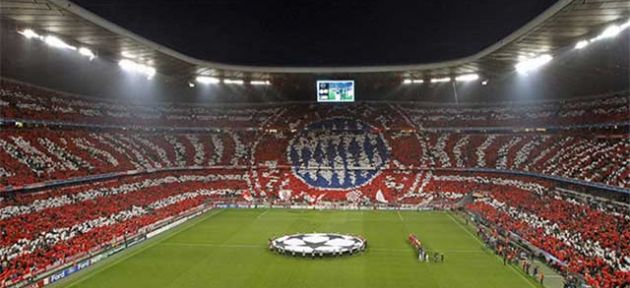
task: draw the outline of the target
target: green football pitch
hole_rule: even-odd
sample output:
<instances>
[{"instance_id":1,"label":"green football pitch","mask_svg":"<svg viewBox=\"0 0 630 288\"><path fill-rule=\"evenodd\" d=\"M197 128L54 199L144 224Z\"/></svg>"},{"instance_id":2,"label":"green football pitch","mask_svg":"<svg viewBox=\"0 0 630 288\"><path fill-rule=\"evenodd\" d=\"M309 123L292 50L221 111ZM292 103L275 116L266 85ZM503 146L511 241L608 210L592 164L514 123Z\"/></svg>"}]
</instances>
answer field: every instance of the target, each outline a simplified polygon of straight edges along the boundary
<instances>
[{"instance_id":1,"label":"green football pitch","mask_svg":"<svg viewBox=\"0 0 630 288\"><path fill-rule=\"evenodd\" d=\"M443 212L351 211L328 211L265 209L246 210L214 210L164 235L155 238L105 261L60 283L57 287L274 287L499 287L541 287L513 266L505 266L502 260L486 249L466 226L452 214ZM268 238L300 232L334 232L363 235L369 242L367 251L356 255L316 259L279 255L266 248ZM416 254L406 240L408 233L415 233L429 250L444 253L444 263L418 262Z\"/></svg>"}]
</instances>

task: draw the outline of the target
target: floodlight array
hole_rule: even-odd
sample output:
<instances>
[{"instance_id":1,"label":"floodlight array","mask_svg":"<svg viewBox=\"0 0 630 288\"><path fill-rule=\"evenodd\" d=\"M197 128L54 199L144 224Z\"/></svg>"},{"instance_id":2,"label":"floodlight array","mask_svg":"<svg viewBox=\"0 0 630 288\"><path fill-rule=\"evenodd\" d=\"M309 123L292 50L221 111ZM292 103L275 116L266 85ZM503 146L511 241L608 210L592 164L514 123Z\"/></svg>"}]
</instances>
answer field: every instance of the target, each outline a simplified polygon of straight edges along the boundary
<instances>
[{"instance_id":1,"label":"floodlight array","mask_svg":"<svg viewBox=\"0 0 630 288\"><path fill-rule=\"evenodd\" d=\"M250 85L259 86L267 86L271 85L271 82L267 80L263 81L259 80L252 80L251 82L250 80Z\"/></svg>"},{"instance_id":2,"label":"floodlight array","mask_svg":"<svg viewBox=\"0 0 630 288\"><path fill-rule=\"evenodd\" d=\"M630 27L630 19L628 21L620 25L613 25L609 26L597 36L593 38L586 40L581 40L577 42L574 48L579 50L584 48L590 44L594 42L606 39L614 38L620 34L624 30Z\"/></svg>"},{"instance_id":3,"label":"floodlight array","mask_svg":"<svg viewBox=\"0 0 630 288\"><path fill-rule=\"evenodd\" d=\"M223 79L223 83L225 84L238 85L243 85L244 83L244 81L239 79Z\"/></svg>"},{"instance_id":4,"label":"floodlight array","mask_svg":"<svg viewBox=\"0 0 630 288\"><path fill-rule=\"evenodd\" d=\"M124 70L132 72L137 73L143 74L147 76L147 79L151 79L156 73L156 69L155 68L148 65L143 64L127 59L121 59L118 64Z\"/></svg>"},{"instance_id":5,"label":"floodlight array","mask_svg":"<svg viewBox=\"0 0 630 288\"><path fill-rule=\"evenodd\" d=\"M460 82L469 82L478 80L480 78L478 74L465 74L463 75L462 75L455 77L455 81Z\"/></svg>"},{"instance_id":6,"label":"floodlight array","mask_svg":"<svg viewBox=\"0 0 630 288\"><path fill-rule=\"evenodd\" d=\"M88 48L84 47L77 47L69 44L60 38L54 35L42 35L38 33L31 29L25 29L17 32L28 39L36 39L42 41L49 46L55 48L76 51L81 55L89 58L90 61L97 57L94 52Z\"/></svg>"},{"instance_id":7,"label":"floodlight array","mask_svg":"<svg viewBox=\"0 0 630 288\"><path fill-rule=\"evenodd\" d=\"M203 84L217 84L221 82L222 81L218 78L206 76L200 76L196 77L196 79L197 82Z\"/></svg>"},{"instance_id":8,"label":"floodlight array","mask_svg":"<svg viewBox=\"0 0 630 288\"><path fill-rule=\"evenodd\" d=\"M403 82L403 84L407 85L412 84L423 84L424 82L424 80L422 79L404 79Z\"/></svg>"},{"instance_id":9,"label":"floodlight array","mask_svg":"<svg viewBox=\"0 0 630 288\"><path fill-rule=\"evenodd\" d=\"M529 72L537 69L541 67L550 62L553 58L551 55L547 54L537 56L528 58L526 57L521 60L517 63L515 67L518 72L521 73L525 74Z\"/></svg>"},{"instance_id":10,"label":"floodlight array","mask_svg":"<svg viewBox=\"0 0 630 288\"><path fill-rule=\"evenodd\" d=\"M453 81L453 80L457 82L470 82L475 81L480 79L479 75L475 73L470 73L472 74L465 74L457 76L453 78L450 77L434 78L429 79L430 83L444 83ZM422 79L414 79L408 78L410 79L404 79L402 83L405 85L416 84L423 84L425 81Z\"/></svg>"},{"instance_id":11,"label":"floodlight array","mask_svg":"<svg viewBox=\"0 0 630 288\"><path fill-rule=\"evenodd\" d=\"M430 83L443 83L452 81L452 78L450 77L444 77L440 78L432 78L430 79Z\"/></svg>"},{"instance_id":12,"label":"floodlight array","mask_svg":"<svg viewBox=\"0 0 630 288\"><path fill-rule=\"evenodd\" d=\"M241 79L231 79L227 78L223 79L215 77L207 76L197 76L195 79L196 82L207 85L210 84L219 84L221 83L229 85L245 85L245 81ZM268 80L252 80L248 83L253 86L268 86L272 83Z\"/></svg>"}]
</instances>

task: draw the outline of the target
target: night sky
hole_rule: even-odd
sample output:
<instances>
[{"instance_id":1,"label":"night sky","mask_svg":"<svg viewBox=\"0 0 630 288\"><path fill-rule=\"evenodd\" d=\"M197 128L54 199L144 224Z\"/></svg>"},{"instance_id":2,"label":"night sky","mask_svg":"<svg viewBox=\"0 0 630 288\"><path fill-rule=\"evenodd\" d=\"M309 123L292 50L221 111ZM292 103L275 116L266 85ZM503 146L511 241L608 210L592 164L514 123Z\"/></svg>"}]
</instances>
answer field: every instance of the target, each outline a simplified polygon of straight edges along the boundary
<instances>
[{"instance_id":1,"label":"night sky","mask_svg":"<svg viewBox=\"0 0 630 288\"><path fill-rule=\"evenodd\" d=\"M232 64L264 66L348 66L413 64L447 60L471 55L507 36L554 4L556 0L480 0L390 1L356 0L347 1L313 0L260 0L256 1L234 0L74 0L78 4L104 18L144 37L188 55L206 60Z\"/></svg>"}]
</instances>

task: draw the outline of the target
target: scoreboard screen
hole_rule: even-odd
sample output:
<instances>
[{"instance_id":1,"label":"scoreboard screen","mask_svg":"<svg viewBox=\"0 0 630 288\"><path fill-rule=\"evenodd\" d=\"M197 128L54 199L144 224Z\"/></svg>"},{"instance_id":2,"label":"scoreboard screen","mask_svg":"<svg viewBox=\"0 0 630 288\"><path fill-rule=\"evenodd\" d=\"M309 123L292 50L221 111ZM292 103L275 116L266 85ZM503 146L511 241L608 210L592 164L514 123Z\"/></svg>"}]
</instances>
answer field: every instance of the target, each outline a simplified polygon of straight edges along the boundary
<instances>
[{"instance_id":1,"label":"scoreboard screen","mask_svg":"<svg viewBox=\"0 0 630 288\"><path fill-rule=\"evenodd\" d=\"M354 80L317 80L317 102L353 102L355 94L354 91Z\"/></svg>"}]
</instances>

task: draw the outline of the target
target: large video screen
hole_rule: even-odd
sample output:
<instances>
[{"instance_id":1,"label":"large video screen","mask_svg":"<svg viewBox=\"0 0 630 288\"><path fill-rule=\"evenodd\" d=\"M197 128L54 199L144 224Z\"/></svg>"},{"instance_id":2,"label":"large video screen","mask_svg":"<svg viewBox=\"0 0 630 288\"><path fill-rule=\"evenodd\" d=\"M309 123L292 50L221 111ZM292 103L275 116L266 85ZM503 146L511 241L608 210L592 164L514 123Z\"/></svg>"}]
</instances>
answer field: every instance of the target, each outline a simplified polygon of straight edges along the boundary
<instances>
[{"instance_id":1,"label":"large video screen","mask_svg":"<svg viewBox=\"0 0 630 288\"><path fill-rule=\"evenodd\" d=\"M354 89L354 80L317 80L317 98L318 102L353 102L355 94Z\"/></svg>"}]
</instances>

